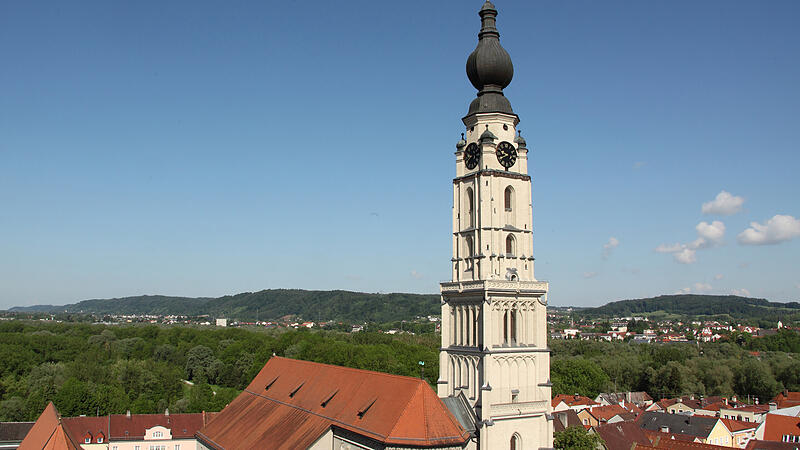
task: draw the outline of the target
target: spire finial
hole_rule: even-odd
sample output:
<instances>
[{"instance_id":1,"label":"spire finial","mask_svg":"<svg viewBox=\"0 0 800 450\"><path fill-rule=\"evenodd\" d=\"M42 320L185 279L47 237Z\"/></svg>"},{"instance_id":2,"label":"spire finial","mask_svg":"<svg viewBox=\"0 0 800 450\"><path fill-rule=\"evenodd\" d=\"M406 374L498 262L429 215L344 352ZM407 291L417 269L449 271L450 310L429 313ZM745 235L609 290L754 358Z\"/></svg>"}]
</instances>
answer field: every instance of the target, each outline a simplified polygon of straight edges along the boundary
<instances>
[{"instance_id":1,"label":"spire finial","mask_svg":"<svg viewBox=\"0 0 800 450\"><path fill-rule=\"evenodd\" d=\"M479 40L477 46L467 59L466 70L469 80L478 91L478 98L474 100L470 106L468 115L480 112L499 112L514 114L509 101L503 96L503 89L509 85L513 77L513 66L510 56L500 44L498 31L496 25L496 17L498 13L493 4L487 0L480 9L481 28L478 34Z\"/></svg>"}]
</instances>

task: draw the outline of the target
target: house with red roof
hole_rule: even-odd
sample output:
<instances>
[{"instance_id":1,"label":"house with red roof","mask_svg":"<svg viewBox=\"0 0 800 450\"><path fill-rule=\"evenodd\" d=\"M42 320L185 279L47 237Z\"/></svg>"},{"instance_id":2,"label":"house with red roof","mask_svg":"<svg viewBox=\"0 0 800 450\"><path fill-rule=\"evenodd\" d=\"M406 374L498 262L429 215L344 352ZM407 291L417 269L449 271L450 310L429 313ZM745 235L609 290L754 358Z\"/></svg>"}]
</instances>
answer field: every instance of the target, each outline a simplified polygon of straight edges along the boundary
<instances>
[{"instance_id":1,"label":"house with red roof","mask_svg":"<svg viewBox=\"0 0 800 450\"><path fill-rule=\"evenodd\" d=\"M756 439L760 440L796 443L800 443L800 417L787 416L776 414L768 414L763 421L758 427L755 434Z\"/></svg>"},{"instance_id":2,"label":"house with red roof","mask_svg":"<svg viewBox=\"0 0 800 450\"><path fill-rule=\"evenodd\" d=\"M37 442L31 448L64 449L74 445L76 449L93 450L195 450L198 446L194 434L212 418L215 413L175 414L136 414L114 415L91 417L86 416L62 418L51 402L22 441ZM44 435L49 433L51 437L48 442L60 442L58 444L47 443L40 447Z\"/></svg>"},{"instance_id":3,"label":"house with red roof","mask_svg":"<svg viewBox=\"0 0 800 450\"><path fill-rule=\"evenodd\" d=\"M578 416L584 426L593 427L607 423L612 418L624 414L628 414L628 411L618 404L613 404L615 405L597 406L590 409L588 408L582 410L578 412Z\"/></svg>"},{"instance_id":4,"label":"house with red roof","mask_svg":"<svg viewBox=\"0 0 800 450\"><path fill-rule=\"evenodd\" d=\"M463 397L449 397L447 406L425 381L421 379L278 357L272 357L246 389L196 434L200 449L217 450L255 449L358 448L376 449L393 448L475 448L474 432L476 425L472 410Z\"/></svg>"},{"instance_id":5,"label":"house with red roof","mask_svg":"<svg viewBox=\"0 0 800 450\"><path fill-rule=\"evenodd\" d=\"M597 402L596 402L590 398L576 394L572 395L559 394L552 399L551 404L554 411L560 411L568 409L574 409L576 412L585 409L589 409L601 405Z\"/></svg>"},{"instance_id":6,"label":"house with red roof","mask_svg":"<svg viewBox=\"0 0 800 450\"><path fill-rule=\"evenodd\" d=\"M725 425L731 434L734 446L740 448L744 448L750 440L755 439L756 431L759 424L731 419L726 419L722 418L721 420Z\"/></svg>"},{"instance_id":7,"label":"house with red roof","mask_svg":"<svg viewBox=\"0 0 800 450\"><path fill-rule=\"evenodd\" d=\"M779 409L792 407L795 406L800 406L800 392L793 392L785 390L777 395L771 402L776 404Z\"/></svg>"}]
</instances>

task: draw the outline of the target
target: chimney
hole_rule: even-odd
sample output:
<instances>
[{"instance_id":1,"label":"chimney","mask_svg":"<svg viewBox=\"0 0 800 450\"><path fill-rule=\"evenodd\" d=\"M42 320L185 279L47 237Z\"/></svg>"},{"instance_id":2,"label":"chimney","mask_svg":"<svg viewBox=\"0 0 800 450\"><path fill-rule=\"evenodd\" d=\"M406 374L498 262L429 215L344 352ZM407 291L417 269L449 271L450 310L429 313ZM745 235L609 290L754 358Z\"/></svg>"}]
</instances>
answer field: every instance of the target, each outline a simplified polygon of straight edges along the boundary
<instances>
[{"instance_id":1,"label":"chimney","mask_svg":"<svg viewBox=\"0 0 800 450\"><path fill-rule=\"evenodd\" d=\"M723 403L726 405L728 405L728 400L727 398L723 398Z\"/></svg>"},{"instance_id":2,"label":"chimney","mask_svg":"<svg viewBox=\"0 0 800 450\"><path fill-rule=\"evenodd\" d=\"M665 425L662 425L660 428L660 432L665 433L669 433L669 427Z\"/></svg>"},{"instance_id":3,"label":"chimney","mask_svg":"<svg viewBox=\"0 0 800 450\"><path fill-rule=\"evenodd\" d=\"M127 410L126 415L127 419L131 419L131 414L130 410Z\"/></svg>"},{"instance_id":4,"label":"chimney","mask_svg":"<svg viewBox=\"0 0 800 450\"><path fill-rule=\"evenodd\" d=\"M769 404L769 411L773 411L777 410L777 404L778 403L772 402L770 403Z\"/></svg>"},{"instance_id":5,"label":"chimney","mask_svg":"<svg viewBox=\"0 0 800 450\"><path fill-rule=\"evenodd\" d=\"M165 414L164 412L165 416L167 416L168 418L169 414L169 410L167 407L165 410Z\"/></svg>"}]
</instances>

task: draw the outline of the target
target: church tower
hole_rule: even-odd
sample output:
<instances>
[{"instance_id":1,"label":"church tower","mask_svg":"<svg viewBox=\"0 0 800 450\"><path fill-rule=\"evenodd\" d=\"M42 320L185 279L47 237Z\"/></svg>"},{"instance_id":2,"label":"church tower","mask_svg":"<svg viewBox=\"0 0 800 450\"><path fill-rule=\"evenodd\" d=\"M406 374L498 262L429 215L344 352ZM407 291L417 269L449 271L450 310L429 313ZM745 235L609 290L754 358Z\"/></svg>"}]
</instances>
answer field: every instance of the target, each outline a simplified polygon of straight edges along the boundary
<instances>
[{"instance_id":1,"label":"church tower","mask_svg":"<svg viewBox=\"0 0 800 450\"><path fill-rule=\"evenodd\" d=\"M496 21L497 9L487 0L480 9L481 27L477 46L467 59L466 70L469 79L478 92L463 120L467 130L455 147L456 176L453 180L452 281L441 283L442 305L442 343L438 389L440 397L463 396L477 416L480 449L537 449L553 447L549 350L547 346L546 310L548 283L536 280L534 273L531 179L528 173L528 151L525 140L515 131L519 121L503 91L513 79L513 67L510 57L500 44Z\"/></svg>"}]
</instances>

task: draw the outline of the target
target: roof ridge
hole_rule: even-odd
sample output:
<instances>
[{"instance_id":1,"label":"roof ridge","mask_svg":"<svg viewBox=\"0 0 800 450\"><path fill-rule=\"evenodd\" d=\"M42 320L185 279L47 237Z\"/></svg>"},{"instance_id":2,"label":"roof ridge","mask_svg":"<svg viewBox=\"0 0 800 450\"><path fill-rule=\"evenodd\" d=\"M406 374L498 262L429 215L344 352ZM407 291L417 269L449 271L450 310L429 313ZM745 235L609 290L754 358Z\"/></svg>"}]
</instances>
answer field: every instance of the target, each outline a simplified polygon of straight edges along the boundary
<instances>
[{"instance_id":1,"label":"roof ridge","mask_svg":"<svg viewBox=\"0 0 800 450\"><path fill-rule=\"evenodd\" d=\"M373 375L378 375L409 380L410 381L414 381L418 383L423 381L413 376L406 376L387 373L365 369L353 368L354 367L339 366L331 364L315 362L278 356L273 356L269 360L276 358L289 361L306 364L315 365L322 365L340 370L361 372Z\"/></svg>"}]
</instances>

